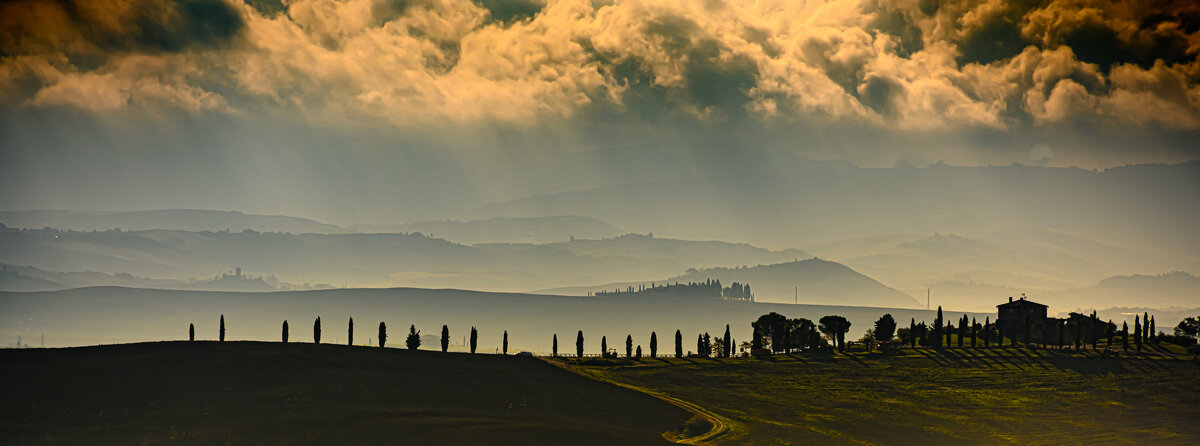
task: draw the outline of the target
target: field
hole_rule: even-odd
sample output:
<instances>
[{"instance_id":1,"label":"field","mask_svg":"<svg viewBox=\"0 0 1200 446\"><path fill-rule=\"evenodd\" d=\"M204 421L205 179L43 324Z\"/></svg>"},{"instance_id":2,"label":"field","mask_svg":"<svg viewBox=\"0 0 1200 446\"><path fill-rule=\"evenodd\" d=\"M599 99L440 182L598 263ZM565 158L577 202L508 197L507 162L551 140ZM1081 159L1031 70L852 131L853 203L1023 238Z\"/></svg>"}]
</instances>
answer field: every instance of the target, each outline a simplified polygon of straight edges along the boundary
<instances>
[{"instance_id":1,"label":"field","mask_svg":"<svg viewBox=\"0 0 1200 446\"><path fill-rule=\"evenodd\" d=\"M693 414L645 395L577 376L532 357L477 355L326 345L241 342L164 342L61 349L0 349L0 444L265 444L669 444L662 434L685 429Z\"/></svg>"},{"instance_id":2,"label":"field","mask_svg":"<svg viewBox=\"0 0 1200 446\"><path fill-rule=\"evenodd\" d=\"M779 355L762 359L650 359L630 360L562 359L564 364L582 374L694 403L722 419L729 429L712 441L716 444L1102 444L1200 444L1200 361L1163 351L1114 357L1094 352L1060 352L1040 349L905 349L897 354L864 353L812 355L803 354Z\"/></svg>"}]
</instances>

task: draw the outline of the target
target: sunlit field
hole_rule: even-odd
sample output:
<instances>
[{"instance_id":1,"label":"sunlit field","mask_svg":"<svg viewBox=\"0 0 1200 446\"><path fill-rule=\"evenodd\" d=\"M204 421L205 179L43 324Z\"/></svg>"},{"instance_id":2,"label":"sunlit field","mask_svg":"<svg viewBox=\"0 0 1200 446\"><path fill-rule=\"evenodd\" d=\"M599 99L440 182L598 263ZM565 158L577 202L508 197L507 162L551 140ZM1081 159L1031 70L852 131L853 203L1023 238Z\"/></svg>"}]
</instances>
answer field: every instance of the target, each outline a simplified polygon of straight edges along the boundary
<instances>
[{"instance_id":1,"label":"sunlit field","mask_svg":"<svg viewBox=\"0 0 1200 446\"><path fill-rule=\"evenodd\" d=\"M894 354L871 353L778 355L759 359L643 358L635 360L559 359L581 373L695 403L726 421L728 431L712 440L717 444L936 444L940 443L1023 444L1089 443L1104 444L1200 444L1200 425L1197 421L1200 363L1171 347L1141 354L1106 355L1095 352L1068 352L1022 349L906 349Z\"/></svg>"}]
</instances>

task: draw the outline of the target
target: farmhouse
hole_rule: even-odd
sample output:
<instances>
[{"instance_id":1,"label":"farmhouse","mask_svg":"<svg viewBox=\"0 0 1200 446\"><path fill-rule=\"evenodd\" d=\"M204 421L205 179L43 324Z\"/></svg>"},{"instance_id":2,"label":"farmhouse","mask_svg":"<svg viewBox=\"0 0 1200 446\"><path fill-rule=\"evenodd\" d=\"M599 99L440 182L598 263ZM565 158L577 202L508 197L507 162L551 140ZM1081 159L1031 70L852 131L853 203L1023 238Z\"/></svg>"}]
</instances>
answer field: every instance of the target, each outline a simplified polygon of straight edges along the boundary
<instances>
[{"instance_id":1,"label":"farmhouse","mask_svg":"<svg viewBox=\"0 0 1200 446\"><path fill-rule=\"evenodd\" d=\"M1007 332L1013 334L1025 332L1027 327L1040 332L1040 328L1046 323L1048 306L1028 300L1023 295L1015 302L1011 296L1008 303L997 305L998 311L997 323L1004 327Z\"/></svg>"}]
</instances>

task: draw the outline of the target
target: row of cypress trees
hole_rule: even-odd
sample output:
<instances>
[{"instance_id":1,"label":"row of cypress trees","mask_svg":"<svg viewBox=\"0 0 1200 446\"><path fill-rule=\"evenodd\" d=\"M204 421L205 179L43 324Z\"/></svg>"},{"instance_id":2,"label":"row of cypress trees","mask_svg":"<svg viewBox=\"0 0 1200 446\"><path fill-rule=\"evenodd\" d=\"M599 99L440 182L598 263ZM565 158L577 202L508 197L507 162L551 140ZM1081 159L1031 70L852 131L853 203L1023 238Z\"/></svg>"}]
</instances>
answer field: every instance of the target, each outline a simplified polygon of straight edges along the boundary
<instances>
[{"instance_id":1,"label":"row of cypress trees","mask_svg":"<svg viewBox=\"0 0 1200 446\"><path fill-rule=\"evenodd\" d=\"M733 339L730 335L729 326L727 325L724 337L716 339L722 344L718 350L721 357L731 357L733 347ZM712 350L712 338L707 332L698 336L698 350L702 356L707 357ZM627 335L625 342L625 357L630 358L642 356L642 345L634 346L632 335ZM659 346L656 332L652 331L650 335L649 346L649 356L657 359ZM581 359L584 355L584 335L582 330L577 331L575 356ZM683 357L682 334L678 329L675 334L675 357ZM608 348L607 337L602 335L601 344L601 356L608 357ZM556 332L552 339L552 356L559 356L558 340Z\"/></svg>"}]
</instances>

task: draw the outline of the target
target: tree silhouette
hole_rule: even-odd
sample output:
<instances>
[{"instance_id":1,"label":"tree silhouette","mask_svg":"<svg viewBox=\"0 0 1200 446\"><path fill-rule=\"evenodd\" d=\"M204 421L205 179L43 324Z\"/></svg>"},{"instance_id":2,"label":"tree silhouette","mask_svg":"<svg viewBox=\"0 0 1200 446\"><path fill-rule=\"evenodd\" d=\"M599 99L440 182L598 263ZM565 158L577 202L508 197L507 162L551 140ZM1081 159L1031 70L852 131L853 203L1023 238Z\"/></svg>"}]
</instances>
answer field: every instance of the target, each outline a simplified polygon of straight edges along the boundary
<instances>
[{"instance_id":1,"label":"tree silhouette","mask_svg":"<svg viewBox=\"0 0 1200 446\"><path fill-rule=\"evenodd\" d=\"M194 323L190 323L189 326L189 341L194 341L195 337Z\"/></svg>"},{"instance_id":2,"label":"tree silhouette","mask_svg":"<svg viewBox=\"0 0 1200 446\"><path fill-rule=\"evenodd\" d=\"M1115 328L1115 325L1110 318L1106 327L1107 345L1106 349L1111 350Z\"/></svg>"},{"instance_id":3,"label":"tree silhouette","mask_svg":"<svg viewBox=\"0 0 1200 446\"><path fill-rule=\"evenodd\" d=\"M957 336L957 345L959 348L963 347L963 342L967 332L967 328L968 320L966 315L963 315L959 322L959 326Z\"/></svg>"},{"instance_id":4,"label":"tree silhouette","mask_svg":"<svg viewBox=\"0 0 1200 446\"><path fill-rule=\"evenodd\" d=\"M763 338L756 327L752 329L751 353L756 355L755 351L762 350L763 348L762 342Z\"/></svg>"},{"instance_id":5,"label":"tree silhouette","mask_svg":"<svg viewBox=\"0 0 1200 446\"><path fill-rule=\"evenodd\" d=\"M657 352L657 340L656 333L652 331L649 344L651 358L656 358Z\"/></svg>"},{"instance_id":6,"label":"tree silhouette","mask_svg":"<svg viewBox=\"0 0 1200 446\"><path fill-rule=\"evenodd\" d=\"M557 357L558 355L558 343L557 336L556 332L553 336L552 351L552 356Z\"/></svg>"},{"instance_id":7,"label":"tree silhouette","mask_svg":"<svg viewBox=\"0 0 1200 446\"><path fill-rule=\"evenodd\" d=\"M1129 333L1127 321L1123 321L1122 334L1122 347L1123 351L1128 351L1128 339Z\"/></svg>"},{"instance_id":8,"label":"tree silhouette","mask_svg":"<svg viewBox=\"0 0 1200 446\"><path fill-rule=\"evenodd\" d=\"M584 337L581 329L577 334L576 347L577 358L582 358L584 354Z\"/></svg>"},{"instance_id":9,"label":"tree silhouette","mask_svg":"<svg viewBox=\"0 0 1200 446\"><path fill-rule=\"evenodd\" d=\"M385 347L387 337L386 330L386 326L384 322L379 322L378 335L379 345L381 348Z\"/></svg>"},{"instance_id":10,"label":"tree silhouette","mask_svg":"<svg viewBox=\"0 0 1200 446\"><path fill-rule=\"evenodd\" d=\"M894 334L896 327L896 321L890 313L882 316L874 323L874 336L877 341L884 342L891 341L894 336Z\"/></svg>"},{"instance_id":11,"label":"tree silhouette","mask_svg":"<svg viewBox=\"0 0 1200 446\"><path fill-rule=\"evenodd\" d=\"M502 350L502 354L507 355L508 347L508 337L506 329L503 333Z\"/></svg>"},{"instance_id":12,"label":"tree silhouette","mask_svg":"<svg viewBox=\"0 0 1200 446\"><path fill-rule=\"evenodd\" d=\"M476 327L472 325L470 335L470 353L474 354L476 351L478 335Z\"/></svg>"},{"instance_id":13,"label":"tree silhouette","mask_svg":"<svg viewBox=\"0 0 1200 446\"><path fill-rule=\"evenodd\" d=\"M985 318L983 338L985 348L990 348L990 338L992 329L990 321L990 316Z\"/></svg>"},{"instance_id":14,"label":"tree silhouette","mask_svg":"<svg viewBox=\"0 0 1200 446\"><path fill-rule=\"evenodd\" d=\"M608 351L606 339L606 336L602 336L601 355L601 357L606 358L608 357Z\"/></svg>"},{"instance_id":15,"label":"tree silhouette","mask_svg":"<svg viewBox=\"0 0 1200 446\"><path fill-rule=\"evenodd\" d=\"M321 323L319 315L314 322L314 344L319 344L321 335Z\"/></svg>"},{"instance_id":16,"label":"tree silhouette","mask_svg":"<svg viewBox=\"0 0 1200 446\"><path fill-rule=\"evenodd\" d=\"M819 324L819 330L831 339L839 351L844 352L844 334L849 331L851 324L845 317L835 315L820 317Z\"/></svg>"},{"instance_id":17,"label":"tree silhouette","mask_svg":"<svg viewBox=\"0 0 1200 446\"><path fill-rule=\"evenodd\" d=\"M282 342L287 344L289 336L288 329L288 323L286 319L282 324Z\"/></svg>"},{"instance_id":18,"label":"tree silhouette","mask_svg":"<svg viewBox=\"0 0 1200 446\"><path fill-rule=\"evenodd\" d=\"M1155 343L1157 342L1155 322L1155 318L1152 314L1150 317L1149 329L1149 333L1148 337L1151 343Z\"/></svg>"},{"instance_id":19,"label":"tree silhouette","mask_svg":"<svg viewBox=\"0 0 1200 446\"><path fill-rule=\"evenodd\" d=\"M675 357L679 358L683 357L682 338L681 332L678 329L675 334Z\"/></svg>"},{"instance_id":20,"label":"tree silhouette","mask_svg":"<svg viewBox=\"0 0 1200 446\"><path fill-rule=\"evenodd\" d=\"M418 349L421 343L420 335L419 331L415 329L415 324L410 325L410 332L407 336L406 341L406 346L410 351L414 351Z\"/></svg>"},{"instance_id":21,"label":"tree silhouette","mask_svg":"<svg viewBox=\"0 0 1200 446\"><path fill-rule=\"evenodd\" d=\"M631 335L627 335L627 338L625 343L626 351L626 357L628 358L632 356L633 344L633 343Z\"/></svg>"},{"instance_id":22,"label":"tree silhouette","mask_svg":"<svg viewBox=\"0 0 1200 446\"><path fill-rule=\"evenodd\" d=\"M220 316L219 335L219 341L223 342L225 338L225 323L224 319L223 314Z\"/></svg>"},{"instance_id":23,"label":"tree silhouette","mask_svg":"<svg viewBox=\"0 0 1200 446\"><path fill-rule=\"evenodd\" d=\"M1136 350L1140 352L1141 350L1142 340L1143 334L1142 329L1142 325L1137 315L1135 315L1135 325L1134 338Z\"/></svg>"},{"instance_id":24,"label":"tree silhouette","mask_svg":"<svg viewBox=\"0 0 1200 446\"><path fill-rule=\"evenodd\" d=\"M349 318L348 327L348 345L352 346L353 344L353 331L354 327L353 318L351 317Z\"/></svg>"},{"instance_id":25,"label":"tree silhouette","mask_svg":"<svg viewBox=\"0 0 1200 446\"><path fill-rule=\"evenodd\" d=\"M970 328L971 346L972 348L976 347L976 343L977 335L979 330L979 326L975 318L973 316L971 319Z\"/></svg>"},{"instance_id":26,"label":"tree silhouette","mask_svg":"<svg viewBox=\"0 0 1200 446\"><path fill-rule=\"evenodd\" d=\"M942 333L944 323L942 307L940 305L938 308L936 317L932 327L933 347L941 347Z\"/></svg>"},{"instance_id":27,"label":"tree silhouette","mask_svg":"<svg viewBox=\"0 0 1200 446\"><path fill-rule=\"evenodd\" d=\"M910 338L909 340L912 348L915 348L917 339L916 332L916 327L915 318L910 318L909 336Z\"/></svg>"},{"instance_id":28,"label":"tree silhouette","mask_svg":"<svg viewBox=\"0 0 1200 446\"><path fill-rule=\"evenodd\" d=\"M442 352L447 352L450 340L450 336L449 331L447 325L443 325L441 333L440 344Z\"/></svg>"},{"instance_id":29,"label":"tree silhouette","mask_svg":"<svg viewBox=\"0 0 1200 446\"><path fill-rule=\"evenodd\" d=\"M1150 326L1149 322L1150 318L1148 312L1144 312L1142 319L1142 341L1144 342L1149 341L1150 331Z\"/></svg>"},{"instance_id":30,"label":"tree silhouette","mask_svg":"<svg viewBox=\"0 0 1200 446\"><path fill-rule=\"evenodd\" d=\"M998 347L1004 347L1005 325L1008 324L1003 323L998 319L996 326L998 330Z\"/></svg>"},{"instance_id":31,"label":"tree silhouette","mask_svg":"<svg viewBox=\"0 0 1200 446\"><path fill-rule=\"evenodd\" d=\"M732 339L730 331L730 327L727 323L725 332L722 341L723 357L727 358L731 356L732 346Z\"/></svg>"},{"instance_id":32,"label":"tree silhouette","mask_svg":"<svg viewBox=\"0 0 1200 446\"><path fill-rule=\"evenodd\" d=\"M781 352L786 350L787 346L786 338L787 334L787 318L779 313L773 312L760 316L756 321L752 323L752 327L756 328L759 334L765 338L770 339L771 344L770 349L774 352Z\"/></svg>"},{"instance_id":33,"label":"tree silhouette","mask_svg":"<svg viewBox=\"0 0 1200 446\"><path fill-rule=\"evenodd\" d=\"M636 358L639 358L639 360L642 356L642 348L639 344L636 348Z\"/></svg>"}]
</instances>

